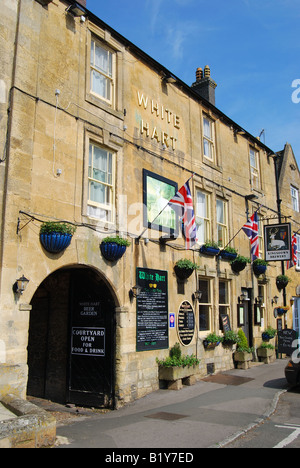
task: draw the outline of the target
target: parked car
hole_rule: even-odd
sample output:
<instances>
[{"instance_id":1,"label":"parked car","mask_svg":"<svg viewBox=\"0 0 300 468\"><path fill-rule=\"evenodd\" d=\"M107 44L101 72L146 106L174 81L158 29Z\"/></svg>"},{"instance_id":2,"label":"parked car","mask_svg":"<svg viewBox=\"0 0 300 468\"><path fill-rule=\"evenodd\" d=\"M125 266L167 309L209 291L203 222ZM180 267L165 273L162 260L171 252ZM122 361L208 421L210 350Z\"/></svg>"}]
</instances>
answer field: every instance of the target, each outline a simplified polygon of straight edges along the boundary
<instances>
[{"instance_id":1,"label":"parked car","mask_svg":"<svg viewBox=\"0 0 300 468\"><path fill-rule=\"evenodd\" d=\"M285 369L285 375L289 385L296 386L300 385L300 362L294 362L291 359Z\"/></svg>"}]
</instances>

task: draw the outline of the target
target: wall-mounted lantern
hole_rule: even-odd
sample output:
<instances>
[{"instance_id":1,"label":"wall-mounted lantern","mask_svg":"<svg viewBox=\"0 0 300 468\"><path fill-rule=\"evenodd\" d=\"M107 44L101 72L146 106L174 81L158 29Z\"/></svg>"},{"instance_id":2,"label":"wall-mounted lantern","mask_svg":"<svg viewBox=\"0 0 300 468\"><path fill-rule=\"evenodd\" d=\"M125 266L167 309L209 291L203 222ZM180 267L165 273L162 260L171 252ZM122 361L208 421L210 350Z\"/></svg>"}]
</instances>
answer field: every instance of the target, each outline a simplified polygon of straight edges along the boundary
<instances>
[{"instance_id":1,"label":"wall-mounted lantern","mask_svg":"<svg viewBox=\"0 0 300 468\"><path fill-rule=\"evenodd\" d=\"M248 299L249 301L248 296L244 291L238 298L238 303L240 304L246 302Z\"/></svg>"},{"instance_id":2,"label":"wall-mounted lantern","mask_svg":"<svg viewBox=\"0 0 300 468\"><path fill-rule=\"evenodd\" d=\"M133 298L137 298L140 294L142 290L142 287L138 286L140 285L137 285L133 286L129 292L129 296L131 301Z\"/></svg>"},{"instance_id":3,"label":"wall-mounted lantern","mask_svg":"<svg viewBox=\"0 0 300 468\"><path fill-rule=\"evenodd\" d=\"M199 290L195 291L192 295L192 298L193 302L197 302L196 301L200 302L201 298L202 298L203 292Z\"/></svg>"},{"instance_id":4,"label":"wall-mounted lantern","mask_svg":"<svg viewBox=\"0 0 300 468\"><path fill-rule=\"evenodd\" d=\"M23 275L21 278L17 279L13 286L13 292L16 294L22 295L26 289L29 282L29 280Z\"/></svg>"}]
</instances>

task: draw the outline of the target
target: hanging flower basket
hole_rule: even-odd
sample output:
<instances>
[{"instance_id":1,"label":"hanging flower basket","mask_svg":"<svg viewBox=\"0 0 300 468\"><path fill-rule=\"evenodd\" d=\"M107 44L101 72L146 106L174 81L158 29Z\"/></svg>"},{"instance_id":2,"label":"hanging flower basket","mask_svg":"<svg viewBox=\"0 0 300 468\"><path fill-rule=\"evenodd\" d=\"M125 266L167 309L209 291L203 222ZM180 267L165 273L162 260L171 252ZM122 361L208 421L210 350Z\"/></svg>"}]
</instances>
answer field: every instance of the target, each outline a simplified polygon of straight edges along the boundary
<instances>
[{"instance_id":1,"label":"hanging flower basket","mask_svg":"<svg viewBox=\"0 0 300 468\"><path fill-rule=\"evenodd\" d=\"M286 315L289 310L289 307L279 307L276 309L277 311L278 316L282 317L285 313Z\"/></svg>"},{"instance_id":2,"label":"hanging flower basket","mask_svg":"<svg viewBox=\"0 0 300 468\"><path fill-rule=\"evenodd\" d=\"M223 340L223 337L218 336L214 333L213 333L209 335L203 340L203 345L205 349L205 350L210 351L208 350L213 350L220 345L220 344Z\"/></svg>"},{"instance_id":3,"label":"hanging flower basket","mask_svg":"<svg viewBox=\"0 0 300 468\"><path fill-rule=\"evenodd\" d=\"M263 332L262 333L262 339L264 342L268 342L272 339L274 339L278 331L270 326Z\"/></svg>"},{"instance_id":4,"label":"hanging flower basket","mask_svg":"<svg viewBox=\"0 0 300 468\"><path fill-rule=\"evenodd\" d=\"M100 249L102 254L105 259L112 262L117 261L122 258L125 253L128 246L130 246L130 242L117 236L118 237L108 237L104 239L100 245Z\"/></svg>"},{"instance_id":5,"label":"hanging flower basket","mask_svg":"<svg viewBox=\"0 0 300 468\"><path fill-rule=\"evenodd\" d=\"M265 274L267 269L268 264L269 263L263 260L259 259L253 262L253 271L256 277L258 277L261 275Z\"/></svg>"},{"instance_id":6,"label":"hanging flower basket","mask_svg":"<svg viewBox=\"0 0 300 468\"><path fill-rule=\"evenodd\" d=\"M70 244L74 233L77 228L66 223L61 223L47 222L42 224L40 232L40 241L42 245L47 252L55 254L63 252Z\"/></svg>"},{"instance_id":7,"label":"hanging flower basket","mask_svg":"<svg viewBox=\"0 0 300 468\"><path fill-rule=\"evenodd\" d=\"M183 260L180 260L175 264L174 269L176 275L178 279L184 281L188 279L198 267L197 265L189 260L185 259L181 259Z\"/></svg>"},{"instance_id":8,"label":"hanging flower basket","mask_svg":"<svg viewBox=\"0 0 300 468\"><path fill-rule=\"evenodd\" d=\"M221 250L220 254L219 254L222 259L225 260L230 261L234 261L237 257L238 255L234 248L229 250L225 249L227 250Z\"/></svg>"},{"instance_id":9,"label":"hanging flower basket","mask_svg":"<svg viewBox=\"0 0 300 468\"><path fill-rule=\"evenodd\" d=\"M281 275L276 278L276 284L279 291L280 291L287 287L288 283L290 282L290 278L285 275Z\"/></svg>"},{"instance_id":10,"label":"hanging flower basket","mask_svg":"<svg viewBox=\"0 0 300 468\"><path fill-rule=\"evenodd\" d=\"M245 269L248 263L250 263L250 259L245 257L239 256L237 256L237 258L231 262L231 267L234 273L239 273Z\"/></svg>"},{"instance_id":11,"label":"hanging flower basket","mask_svg":"<svg viewBox=\"0 0 300 468\"><path fill-rule=\"evenodd\" d=\"M210 256L216 256L220 253L220 249L218 247L214 242L207 242L207 243L201 246L200 249L200 253Z\"/></svg>"}]
</instances>

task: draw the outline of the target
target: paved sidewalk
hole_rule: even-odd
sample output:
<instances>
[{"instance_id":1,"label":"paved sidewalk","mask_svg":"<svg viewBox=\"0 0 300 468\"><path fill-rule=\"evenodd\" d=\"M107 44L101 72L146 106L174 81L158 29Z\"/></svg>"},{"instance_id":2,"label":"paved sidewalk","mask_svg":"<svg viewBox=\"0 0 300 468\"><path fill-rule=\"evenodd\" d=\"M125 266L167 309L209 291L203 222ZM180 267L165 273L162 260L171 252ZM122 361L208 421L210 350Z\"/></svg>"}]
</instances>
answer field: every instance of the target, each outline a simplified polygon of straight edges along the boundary
<instances>
[{"instance_id":1,"label":"paved sidewalk","mask_svg":"<svg viewBox=\"0 0 300 468\"><path fill-rule=\"evenodd\" d=\"M261 422L274 412L280 394L288 388L284 375L284 369L288 360L278 360L273 364L254 367L246 371L234 370L215 376L205 381L201 381L192 387L186 387L179 391L160 390L118 411L86 418L58 428L57 432L59 447L64 448L171 448L199 448L218 447L223 445L224 441L229 441L237 435Z\"/></svg>"}]
</instances>

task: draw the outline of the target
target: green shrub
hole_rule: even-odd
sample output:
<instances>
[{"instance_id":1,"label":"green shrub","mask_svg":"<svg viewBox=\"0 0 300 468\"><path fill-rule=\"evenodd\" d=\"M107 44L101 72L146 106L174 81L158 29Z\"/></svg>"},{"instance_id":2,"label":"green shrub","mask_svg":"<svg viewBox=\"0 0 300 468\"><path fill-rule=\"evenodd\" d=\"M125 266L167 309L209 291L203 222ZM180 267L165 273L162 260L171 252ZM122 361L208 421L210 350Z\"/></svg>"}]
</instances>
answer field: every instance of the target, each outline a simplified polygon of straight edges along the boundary
<instances>
[{"instance_id":1,"label":"green shrub","mask_svg":"<svg viewBox=\"0 0 300 468\"><path fill-rule=\"evenodd\" d=\"M52 234L50 233L68 234L72 235L74 234L76 230L76 226L71 225L67 223L61 222L46 222L41 225L40 232L40 234Z\"/></svg>"},{"instance_id":2,"label":"green shrub","mask_svg":"<svg viewBox=\"0 0 300 468\"><path fill-rule=\"evenodd\" d=\"M205 339L205 341L209 342L210 343L219 343L223 341L223 337L216 335L216 333L212 333L208 335Z\"/></svg>"},{"instance_id":3,"label":"green shrub","mask_svg":"<svg viewBox=\"0 0 300 468\"><path fill-rule=\"evenodd\" d=\"M102 243L115 243L121 246L125 246L128 247L132 244L126 239L124 239L118 236L114 236L116 237L107 237L102 240Z\"/></svg>"},{"instance_id":4,"label":"green shrub","mask_svg":"<svg viewBox=\"0 0 300 468\"><path fill-rule=\"evenodd\" d=\"M181 348L179 343L176 343L170 350L170 357L173 358L180 359L182 355L182 353Z\"/></svg>"},{"instance_id":5,"label":"green shrub","mask_svg":"<svg viewBox=\"0 0 300 468\"><path fill-rule=\"evenodd\" d=\"M275 348L276 347L271 344L264 342L260 345L261 350L262 349L269 349L274 350Z\"/></svg>"},{"instance_id":6,"label":"green shrub","mask_svg":"<svg viewBox=\"0 0 300 468\"><path fill-rule=\"evenodd\" d=\"M180 347L179 343L177 343L171 348L170 352L170 356L167 358L163 360L156 359L156 361L159 366L166 367L192 367L196 365L199 365L200 361L197 359L195 355L187 356L182 356L181 348Z\"/></svg>"},{"instance_id":7,"label":"green shrub","mask_svg":"<svg viewBox=\"0 0 300 468\"><path fill-rule=\"evenodd\" d=\"M182 259L178 261L175 266L179 268L191 270L195 270L199 268L198 265L187 259Z\"/></svg>"},{"instance_id":8,"label":"green shrub","mask_svg":"<svg viewBox=\"0 0 300 468\"><path fill-rule=\"evenodd\" d=\"M247 338L243 330L241 328L238 332L238 337L239 339L237 347L237 351L246 352L251 353L253 350L253 348L250 348L249 345Z\"/></svg>"}]
</instances>

